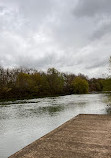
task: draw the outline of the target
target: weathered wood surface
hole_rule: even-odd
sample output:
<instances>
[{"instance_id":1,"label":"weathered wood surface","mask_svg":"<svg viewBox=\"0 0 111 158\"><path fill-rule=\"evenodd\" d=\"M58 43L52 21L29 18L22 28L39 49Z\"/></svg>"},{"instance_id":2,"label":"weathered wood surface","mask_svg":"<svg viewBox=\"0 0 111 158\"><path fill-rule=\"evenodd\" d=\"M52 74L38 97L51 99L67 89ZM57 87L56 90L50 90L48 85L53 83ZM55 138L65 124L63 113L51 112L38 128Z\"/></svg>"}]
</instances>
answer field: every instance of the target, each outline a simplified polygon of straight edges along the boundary
<instances>
[{"instance_id":1,"label":"weathered wood surface","mask_svg":"<svg viewBox=\"0 0 111 158\"><path fill-rule=\"evenodd\" d=\"M70 120L56 129L24 148L8 158L111 158L111 116L105 115L79 115L74 118Z\"/></svg>"}]
</instances>

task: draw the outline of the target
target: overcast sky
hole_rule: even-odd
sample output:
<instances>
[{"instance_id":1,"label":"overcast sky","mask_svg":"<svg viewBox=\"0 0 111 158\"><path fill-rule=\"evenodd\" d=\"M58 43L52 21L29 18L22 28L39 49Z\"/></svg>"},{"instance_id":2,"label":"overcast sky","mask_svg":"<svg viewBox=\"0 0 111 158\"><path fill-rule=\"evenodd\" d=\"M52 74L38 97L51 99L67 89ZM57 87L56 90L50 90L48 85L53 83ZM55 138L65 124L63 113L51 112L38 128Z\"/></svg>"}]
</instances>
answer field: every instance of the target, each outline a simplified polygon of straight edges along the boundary
<instances>
[{"instance_id":1,"label":"overcast sky","mask_svg":"<svg viewBox=\"0 0 111 158\"><path fill-rule=\"evenodd\" d=\"M107 72L108 64L108 60L111 54L111 0L0 0L0 65L6 67L18 67L20 66L34 68L44 71L50 67L54 67L60 71L66 72L81 73L88 75L90 77L97 77L103 75Z\"/></svg>"}]
</instances>

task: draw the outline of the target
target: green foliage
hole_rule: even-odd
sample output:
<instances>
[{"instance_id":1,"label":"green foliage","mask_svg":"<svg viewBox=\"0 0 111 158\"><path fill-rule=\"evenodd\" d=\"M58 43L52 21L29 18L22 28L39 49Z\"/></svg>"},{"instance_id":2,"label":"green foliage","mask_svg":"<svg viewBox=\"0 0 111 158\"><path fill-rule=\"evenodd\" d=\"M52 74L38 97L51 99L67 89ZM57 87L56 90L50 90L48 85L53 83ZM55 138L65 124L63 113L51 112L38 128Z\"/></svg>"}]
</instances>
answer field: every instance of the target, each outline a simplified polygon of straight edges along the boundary
<instances>
[{"instance_id":1,"label":"green foliage","mask_svg":"<svg viewBox=\"0 0 111 158\"><path fill-rule=\"evenodd\" d=\"M62 74L55 69L53 68L49 68L51 69L48 69L47 73L47 77L50 88L50 93L53 94L61 94L63 92L64 80Z\"/></svg>"},{"instance_id":2,"label":"green foliage","mask_svg":"<svg viewBox=\"0 0 111 158\"><path fill-rule=\"evenodd\" d=\"M103 91L111 91L111 78L107 78L107 79L103 81Z\"/></svg>"},{"instance_id":3,"label":"green foliage","mask_svg":"<svg viewBox=\"0 0 111 158\"><path fill-rule=\"evenodd\" d=\"M22 90L30 88L31 84L31 78L29 74L24 73L20 72L17 77L16 82L16 87L21 89Z\"/></svg>"},{"instance_id":4,"label":"green foliage","mask_svg":"<svg viewBox=\"0 0 111 158\"><path fill-rule=\"evenodd\" d=\"M80 78L82 77L77 77L72 81L73 91L74 93L79 94L84 94L88 93L89 87L88 82L84 79Z\"/></svg>"},{"instance_id":5,"label":"green foliage","mask_svg":"<svg viewBox=\"0 0 111 158\"><path fill-rule=\"evenodd\" d=\"M89 90L90 92L93 91L99 92L103 90L103 79L97 79L93 78L88 81L89 83Z\"/></svg>"},{"instance_id":6,"label":"green foliage","mask_svg":"<svg viewBox=\"0 0 111 158\"><path fill-rule=\"evenodd\" d=\"M16 69L5 69L1 67L0 68L0 99L11 99L9 98L16 99L31 98L36 97L53 96L69 94L74 94L72 93L79 94L88 93L88 91L102 91L104 84L104 90L110 90L111 86L111 79L98 79L92 78L94 79L88 79L88 77L82 74L80 74L77 76L73 74L60 73L59 71L54 68L49 68L47 71L47 73L41 72L36 71L38 70L28 69L22 69L24 68Z\"/></svg>"}]
</instances>

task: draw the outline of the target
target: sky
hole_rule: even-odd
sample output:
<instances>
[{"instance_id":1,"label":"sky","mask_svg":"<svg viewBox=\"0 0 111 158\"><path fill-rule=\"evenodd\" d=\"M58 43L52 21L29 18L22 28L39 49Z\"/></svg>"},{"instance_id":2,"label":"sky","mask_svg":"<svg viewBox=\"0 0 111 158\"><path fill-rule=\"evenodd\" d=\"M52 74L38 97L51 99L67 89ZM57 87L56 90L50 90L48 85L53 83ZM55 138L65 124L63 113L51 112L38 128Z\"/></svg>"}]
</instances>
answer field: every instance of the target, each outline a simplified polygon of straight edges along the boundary
<instances>
[{"instance_id":1,"label":"sky","mask_svg":"<svg viewBox=\"0 0 111 158\"><path fill-rule=\"evenodd\" d=\"M81 73L89 76L90 77L101 77L105 76L108 72L108 61L111 54L111 0L0 0L0 65L6 68L20 67L21 66L23 67L34 68L38 70L46 71L49 68L54 67L58 70L62 72L74 73L75 74Z\"/></svg>"}]
</instances>

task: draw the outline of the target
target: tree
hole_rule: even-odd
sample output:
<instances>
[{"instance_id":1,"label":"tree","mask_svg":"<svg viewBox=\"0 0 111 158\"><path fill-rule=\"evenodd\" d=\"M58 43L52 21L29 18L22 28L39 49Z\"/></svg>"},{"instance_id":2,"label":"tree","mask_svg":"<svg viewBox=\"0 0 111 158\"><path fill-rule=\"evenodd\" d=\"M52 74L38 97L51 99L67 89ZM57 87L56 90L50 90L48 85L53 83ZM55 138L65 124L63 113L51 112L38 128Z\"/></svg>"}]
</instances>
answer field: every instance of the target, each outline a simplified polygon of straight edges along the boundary
<instances>
[{"instance_id":1,"label":"tree","mask_svg":"<svg viewBox=\"0 0 111 158\"><path fill-rule=\"evenodd\" d=\"M103 83L103 88L104 86L103 91L111 91L111 78L108 78L104 80Z\"/></svg>"},{"instance_id":2,"label":"tree","mask_svg":"<svg viewBox=\"0 0 111 158\"><path fill-rule=\"evenodd\" d=\"M48 69L47 73L47 77L50 88L50 91L51 95L58 94L62 94L63 93L64 81L62 74L54 68L49 68L51 69Z\"/></svg>"},{"instance_id":3,"label":"tree","mask_svg":"<svg viewBox=\"0 0 111 158\"><path fill-rule=\"evenodd\" d=\"M72 74L65 74L64 72L63 76L64 74L64 93L67 94L73 94L73 89L72 82L76 77L76 75Z\"/></svg>"},{"instance_id":4,"label":"tree","mask_svg":"<svg viewBox=\"0 0 111 158\"><path fill-rule=\"evenodd\" d=\"M72 82L73 89L73 93L78 94L84 94L88 93L89 87L88 82L84 79L83 79L80 77L76 77Z\"/></svg>"},{"instance_id":5,"label":"tree","mask_svg":"<svg viewBox=\"0 0 111 158\"><path fill-rule=\"evenodd\" d=\"M98 92L103 90L103 79L101 78L95 79L97 78L90 78L92 79L88 80L89 86L89 90L90 92L94 91L98 91Z\"/></svg>"},{"instance_id":6,"label":"tree","mask_svg":"<svg viewBox=\"0 0 111 158\"><path fill-rule=\"evenodd\" d=\"M111 57L110 55L109 62L109 72L108 76L103 82L103 88L104 86L103 90L106 91L111 91L111 73L110 75L111 71Z\"/></svg>"}]
</instances>

